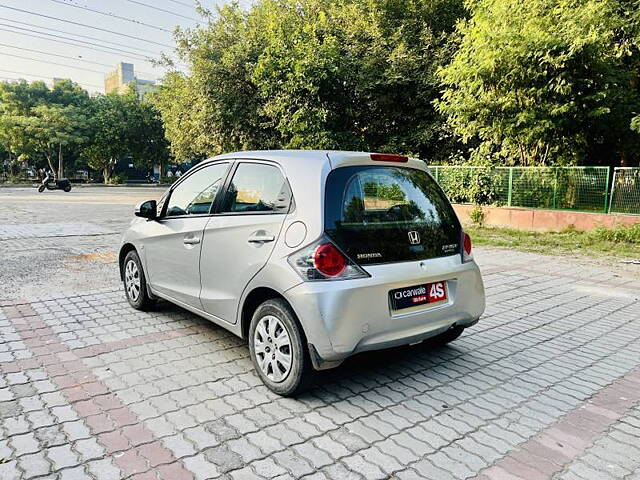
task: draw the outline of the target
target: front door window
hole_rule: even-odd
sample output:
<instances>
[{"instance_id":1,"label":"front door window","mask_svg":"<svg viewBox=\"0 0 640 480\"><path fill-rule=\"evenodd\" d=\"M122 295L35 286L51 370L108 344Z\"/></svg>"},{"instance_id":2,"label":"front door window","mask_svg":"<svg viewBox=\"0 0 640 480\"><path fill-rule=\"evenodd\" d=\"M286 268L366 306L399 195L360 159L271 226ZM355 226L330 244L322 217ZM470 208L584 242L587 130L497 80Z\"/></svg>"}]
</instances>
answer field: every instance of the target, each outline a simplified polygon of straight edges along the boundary
<instances>
[{"instance_id":1,"label":"front door window","mask_svg":"<svg viewBox=\"0 0 640 480\"><path fill-rule=\"evenodd\" d=\"M168 217L209 214L212 205L216 195L222 184L223 179L228 167L228 163L218 163L203 168L190 175L177 185L172 192L167 205L166 216Z\"/></svg>"}]
</instances>

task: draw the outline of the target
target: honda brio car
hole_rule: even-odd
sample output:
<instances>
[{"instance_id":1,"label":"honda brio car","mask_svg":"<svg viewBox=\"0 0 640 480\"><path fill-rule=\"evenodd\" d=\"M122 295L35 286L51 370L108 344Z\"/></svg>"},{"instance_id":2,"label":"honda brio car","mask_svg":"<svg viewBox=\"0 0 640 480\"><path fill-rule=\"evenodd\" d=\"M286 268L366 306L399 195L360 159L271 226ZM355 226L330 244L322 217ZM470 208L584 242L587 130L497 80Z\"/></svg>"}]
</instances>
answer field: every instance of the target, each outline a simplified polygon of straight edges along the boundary
<instances>
[{"instance_id":1,"label":"honda brio car","mask_svg":"<svg viewBox=\"0 0 640 480\"><path fill-rule=\"evenodd\" d=\"M137 205L134 220L124 235L119 255L120 271L127 299L134 308L147 310L158 296L197 314L248 340L250 355L259 376L273 392L290 396L303 387L313 371L336 367L346 358L359 352L416 343L431 338L440 343L450 342L478 320L485 308L484 288L480 272L472 257L471 240L463 230L453 208L421 160L387 154L329 151L255 151L225 154L200 163L174 183L158 202L151 200Z\"/></svg>"}]
</instances>

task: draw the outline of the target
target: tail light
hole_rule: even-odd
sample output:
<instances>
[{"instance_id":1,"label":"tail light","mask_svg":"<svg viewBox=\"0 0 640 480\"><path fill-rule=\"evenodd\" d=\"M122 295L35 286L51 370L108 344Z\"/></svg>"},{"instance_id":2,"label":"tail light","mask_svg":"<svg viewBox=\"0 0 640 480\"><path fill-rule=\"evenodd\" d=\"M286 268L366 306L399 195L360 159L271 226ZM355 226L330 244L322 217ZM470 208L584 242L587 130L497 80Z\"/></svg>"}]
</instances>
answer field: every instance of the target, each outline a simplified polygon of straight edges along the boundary
<instances>
[{"instance_id":1,"label":"tail light","mask_svg":"<svg viewBox=\"0 0 640 480\"><path fill-rule=\"evenodd\" d=\"M473 260L472 248L472 244L471 237L466 233L462 231L462 262L464 263Z\"/></svg>"},{"instance_id":2,"label":"tail light","mask_svg":"<svg viewBox=\"0 0 640 480\"><path fill-rule=\"evenodd\" d=\"M341 252L339 248L326 238L323 237L318 241L290 255L288 259L289 264L294 268L305 281L340 280L360 278L364 278L369 276L363 269Z\"/></svg>"},{"instance_id":3,"label":"tail light","mask_svg":"<svg viewBox=\"0 0 640 480\"><path fill-rule=\"evenodd\" d=\"M339 275L346 269L348 262L345 256L331 243L325 243L320 245L315 249L313 261L315 268L321 273L327 277L334 277Z\"/></svg>"}]
</instances>

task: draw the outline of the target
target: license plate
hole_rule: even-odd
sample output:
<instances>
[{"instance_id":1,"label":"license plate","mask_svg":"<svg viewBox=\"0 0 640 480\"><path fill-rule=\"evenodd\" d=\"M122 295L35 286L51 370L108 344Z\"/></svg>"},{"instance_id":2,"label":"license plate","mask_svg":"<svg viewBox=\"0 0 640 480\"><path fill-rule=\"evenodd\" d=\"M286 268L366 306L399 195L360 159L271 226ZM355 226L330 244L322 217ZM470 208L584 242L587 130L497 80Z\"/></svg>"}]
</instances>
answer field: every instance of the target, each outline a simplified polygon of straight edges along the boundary
<instances>
[{"instance_id":1,"label":"license plate","mask_svg":"<svg viewBox=\"0 0 640 480\"><path fill-rule=\"evenodd\" d=\"M447 281L442 281L391 290L389 293L392 309L397 310L413 307L426 304L446 301L448 297L447 292Z\"/></svg>"}]
</instances>

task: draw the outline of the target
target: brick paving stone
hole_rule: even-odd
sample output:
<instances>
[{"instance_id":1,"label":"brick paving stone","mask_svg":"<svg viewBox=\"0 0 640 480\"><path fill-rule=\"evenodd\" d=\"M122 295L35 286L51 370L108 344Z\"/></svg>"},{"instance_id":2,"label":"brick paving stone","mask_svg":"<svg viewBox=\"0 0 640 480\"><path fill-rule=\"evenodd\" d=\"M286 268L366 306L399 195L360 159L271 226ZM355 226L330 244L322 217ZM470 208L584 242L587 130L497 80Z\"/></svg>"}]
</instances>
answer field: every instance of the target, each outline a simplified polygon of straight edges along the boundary
<instances>
[{"instance_id":1,"label":"brick paving stone","mask_svg":"<svg viewBox=\"0 0 640 480\"><path fill-rule=\"evenodd\" d=\"M283 467L279 465L271 458L266 458L268 459L258 460L252 464L253 469L259 476L267 478L273 478L280 475L285 475L287 472Z\"/></svg>"},{"instance_id":2,"label":"brick paving stone","mask_svg":"<svg viewBox=\"0 0 640 480\"><path fill-rule=\"evenodd\" d=\"M230 473L230 477L235 480L259 480L263 477L258 476L250 467L245 467L238 470L236 470Z\"/></svg>"},{"instance_id":3,"label":"brick paving stone","mask_svg":"<svg viewBox=\"0 0 640 480\"><path fill-rule=\"evenodd\" d=\"M360 473L355 471L350 470L340 463L337 463L324 468L323 473L330 479L358 480L366 478Z\"/></svg>"},{"instance_id":4,"label":"brick paving stone","mask_svg":"<svg viewBox=\"0 0 640 480\"><path fill-rule=\"evenodd\" d=\"M18 468L18 462L15 460L11 460L0 463L0 478L12 479L16 479L21 476L21 472Z\"/></svg>"},{"instance_id":5,"label":"brick paving stone","mask_svg":"<svg viewBox=\"0 0 640 480\"><path fill-rule=\"evenodd\" d=\"M212 447L220 444L218 437L203 426L195 426L197 427L188 428L183 431L184 438L193 444L197 450L201 451L209 447Z\"/></svg>"},{"instance_id":6,"label":"brick paving stone","mask_svg":"<svg viewBox=\"0 0 640 480\"><path fill-rule=\"evenodd\" d=\"M238 455L242 458L243 462L248 463L256 459L260 458L264 456L264 454L257 446L253 444L245 437L229 441L225 444L230 450Z\"/></svg>"},{"instance_id":7,"label":"brick paving stone","mask_svg":"<svg viewBox=\"0 0 640 480\"><path fill-rule=\"evenodd\" d=\"M93 459L97 459L103 456L105 452L104 448L99 444L95 438L89 438L85 439L79 440L73 444L75 451L79 453L81 460L83 463Z\"/></svg>"},{"instance_id":8,"label":"brick paving stone","mask_svg":"<svg viewBox=\"0 0 640 480\"><path fill-rule=\"evenodd\" d=\"M275 453L272 457L276 463L284 468L292 475L297 478L313 473L315 470L303 457L290 450L287 450Z\"/></svg>"},{"instance_id":9,"label":"brick paving stone","mask_svg":"<svg viewBox=\"0 0 640 480\"><path fill-rule=\"evenodd\" d=\"M378 479L384 479L389 476L381 470L376 464L372 463L358 453L340 460L349 469L362 474L365 478L373 480Z\"/></svg>"},{"instance_id":10,"label":"brick paving stone","mask_svg":"<svg viewBox=\"0 0 640 480\"><path fill-rule=\"evenodd\" d=\"M204 451L204 456L207 461L215 465L220 472L226 472L237 469L242 467L244 463L242 456L240 454L233 451L225 445L211 448Z\"/></svg>"},{"instance_id":11,"label":"brick paving stone","mask_svg":"<svg viewBox=\"0 0 640 480\"><path fill-rule=\"evenodd\" d=\"M9 442L10 447L12 448L16 457L29 453L34 453L40 450L40 447L37 440L36 435L32 432L26 432L28 433L13 436Z\"/></svg>"},{"instance_id":12,"label":"brick paving stone","mask_svg":"<svg viewBox=\"0 0 640 480\"><path fill-rule=\"evenodd\" d=\"M54 470L59 470L63 468L78 465L80 460L77 454L72 450L70 445L64 445L56 447L52 447L45 451L49 460L52 462Z\"/></svg>"},{"instance_id":13,"label":"brick paving stone","mask_svg":"<svg viewBox=\"0 0 640 480\"><path fill-rule=\"evenodd\" d=\"M360 451L361 455L369 462L376 465L384 472L388 475L403 468L402 464L398 462L396 458L384 452L376 446Z\"/></svg>"},{"instance_id":14,"label":"brick paving stone","mask_svg":"<svg viewBox=\"0 0 640 480\"><path fill-rule=\"evenodd\" d=\"M48 461L43 452L36 452L38 453L23 456L19 459L18 464L19 468L24 472L24 476L28 478L40 476L48 474L53 471L53 466L50 461Z\"/></svg>"},{"instance_id":15,"label":"brick paving stone","mask_svg":"<svg viewBox=\"0 0 640 480\"><path fill-rule=\"evenodd\" d=\"M92 477L86 473L84 467L79 466L70 469L66 469L61 471L59 475L60 480L92 480Z\"/></svg>"},{"instance_id":16,"label":"brick paving stone","mask_svg":"<svg viewBox=\"0 0 640 480\"><path fill-rule=\"evenodd\" d=\"M332 458L329 454L310 441L308 441L293 447L293 450L302 457L317 470L325 466L332 464L334 460Z\"/></svg>"},{"instance_id":17,"label":"brick paving stone","mask_svg":"<svg viewBox=\"0 0 640 480\"><path fill-rule=\"evenodd\" d=\"M165 437L162 440L163 445L174 454L176 458L180 458L194 455L198 451L194 445L194 444L188 441L183 434L176 434L176 435Z\"/></svg>"},{"instance_id":18,"label":"brick paving stone","mask_svg":"<svg viewBox=\"0 0 640 480\"><path fill-rule=\"evenodd\" d=\"M196 480L204 480L213 478L217 478L221 475L221 471L218 467L216 463L209 461L205 453L199 453L193 456L185 458L183 462L186 468L191 472L192 472Z\"/></svg>"},{"instance_id":19,"label":"brick paving stone","mask_svg":"<svg viewBox=\"0 0 640 480\"><path fill-rule=\"evenodd\" d=\"M88 463L87 466L88 471L92 474L94 478L101 480L117 480L121 478L121 474L119 469L113 465L113 463L108 459L106 459L93 461Z\"/></svg>"}]
</instances>

